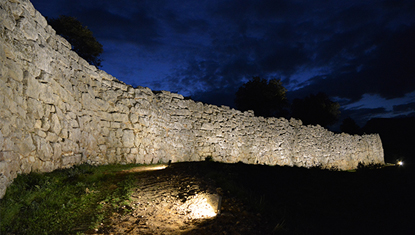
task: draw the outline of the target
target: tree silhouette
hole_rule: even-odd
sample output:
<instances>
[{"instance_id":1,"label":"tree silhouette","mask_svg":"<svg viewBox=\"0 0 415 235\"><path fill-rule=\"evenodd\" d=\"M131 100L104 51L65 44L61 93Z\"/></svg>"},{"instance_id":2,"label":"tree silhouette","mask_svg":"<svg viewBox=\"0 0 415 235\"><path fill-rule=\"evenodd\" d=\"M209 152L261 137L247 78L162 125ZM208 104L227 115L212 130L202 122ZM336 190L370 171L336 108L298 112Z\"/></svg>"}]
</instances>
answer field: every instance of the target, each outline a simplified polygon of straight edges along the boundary
<instances>
[{"instance_id":1,"label":"tree silhouette","mask_svg":"<svg viewBox=\"0 0 415 235\"><path fill-rule=\"evenodd\" d=\"M301 119L304 124L306 125L310 124L314 125L318 124L324 127L335 124L338 119L340 113L339 109L340 105L336 102L332 102L329 98L325 93L320 92L316 95L312 94L308 96L303 99L294 99L292 106L292 116L295 118Z\"/></svg>"},{"instance_id":2,"label":"tree silhouette","mask_svg":"<svg viewBox=\"0 0 415 235\"><path fill-rule=\"evenodd\" d=\"M242 111L253 110L256 116L261 116L268 117L275 116L273 117L283 116L287 113L284 108L288 106L288 103L286 97L286 90L283 86L280 79L272 79L268 81L259 77L253 77L251 80L241 86L236 93L235 104L237 108Z\"/></svg>"},{"instance_id":3,"label":"tree silhouette","mask_svg":"<svg viewBox=\"0 0 415 235\"><path fill-rule=\"evenodd\" d=\"M79 21L76 18L68 16L62 15L56 19L52 18L48 19L48 23L55 29L56 33L60 35L66 39L72 45L72 49L80 56L93 65L100 67L102 61L99 57L103 51L103 47L96 39L91 31Z\"/></svg>"},{"instance_id":4,"label":"tree silhouette","mask_svg":"<svg viewBox=\"0 0 415 235\"><path fill-rule=\"evenodd\" d=\"M340 127L340 130L343 132L350 134L361 134L361 129L351 117L348 117L344 119Z\"/></svg>"}]
</instances>

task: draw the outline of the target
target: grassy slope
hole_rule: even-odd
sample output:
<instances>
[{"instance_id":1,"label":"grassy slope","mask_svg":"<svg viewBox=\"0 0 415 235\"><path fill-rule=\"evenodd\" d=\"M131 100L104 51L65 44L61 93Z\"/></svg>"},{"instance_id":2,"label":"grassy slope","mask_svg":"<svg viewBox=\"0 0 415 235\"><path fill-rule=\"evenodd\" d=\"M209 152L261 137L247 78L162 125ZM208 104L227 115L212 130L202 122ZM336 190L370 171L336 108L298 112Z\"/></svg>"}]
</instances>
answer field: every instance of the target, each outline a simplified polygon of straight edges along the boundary
<instances>
[{"instance_id":1,"label":"grassy slope","mask_svg":"<svg viewBox=\"0 0 415 235\"><path fill-rule=\"evenodd\" d=\"M0 202L0 235L4 232L9 232L19 234L73 234L77 231L84 231L95 226L102 221L105 216L111 211L112 207L106 205L116 204L126 200L128 196L128 191L133 185L133 181L129 179L129 175L115 175L115 171L132 167L130 166L105 166L97 167L86 165L82 165L76 167L64 170L58 170L47 174L32 173L28 175L19 175L8 189L5 196Z\"/></svg>"}]
</instances>

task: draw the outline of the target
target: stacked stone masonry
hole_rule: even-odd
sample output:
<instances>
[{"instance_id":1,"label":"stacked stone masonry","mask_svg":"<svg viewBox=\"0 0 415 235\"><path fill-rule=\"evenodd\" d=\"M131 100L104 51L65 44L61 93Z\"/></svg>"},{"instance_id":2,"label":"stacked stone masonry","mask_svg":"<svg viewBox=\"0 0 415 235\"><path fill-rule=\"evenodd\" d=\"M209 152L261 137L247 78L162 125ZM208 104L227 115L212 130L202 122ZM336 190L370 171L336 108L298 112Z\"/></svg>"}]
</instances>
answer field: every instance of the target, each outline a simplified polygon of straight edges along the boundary
<instances>
[{"instance_id":1,"label":"stacked stone masonry","mask_svg":"<svg viewBox=\"0 0 415 235\"><path fill-rule=\"evenodd\" d=\"M384 164L382 144L379 135L359 135L336 134L318 126L303 126L300 120L256 117L252 112L241 112L225 106L220 107L184 99L181 95L165 91L155 92L143 87L134 88L119 81L110 75L90 65L71 50L71 45L54 31L44 18L28 0L0 0L0 199L4 196L7 187L17 175L34 171L49 172L59 168L66 168L77 164L144 163L199 161L211 156L215 161L230 163L240 162L251 164L283 165L309 167L318 166L325 168L349 169L356 168L359 162Z\"/></svg>"}]
</instances>

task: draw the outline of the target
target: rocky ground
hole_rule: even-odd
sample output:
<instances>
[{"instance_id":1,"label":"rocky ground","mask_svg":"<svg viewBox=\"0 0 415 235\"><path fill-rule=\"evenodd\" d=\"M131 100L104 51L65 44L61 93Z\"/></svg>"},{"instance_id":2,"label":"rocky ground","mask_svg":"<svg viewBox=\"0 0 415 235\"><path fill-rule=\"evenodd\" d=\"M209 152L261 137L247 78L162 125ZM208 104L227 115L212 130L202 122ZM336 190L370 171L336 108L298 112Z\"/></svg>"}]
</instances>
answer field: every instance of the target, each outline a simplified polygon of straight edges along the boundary
<instances>
[{"instance_id":1,"label":"rocky ground","mask_svg":"<svg viewBox=\"0 0 415 235\"><path fill-rule=\"evenodd\" d=\"M165 169L153 169L149 167L139 167L122 173L135 173L137 186L132 194L129 203L120 207L111 217L105 220L97 230L87 232L91 234L270 234L266 229L266 220L260 213L250 210L238 198L231 196L229 192L225 192L216 186L214 181L201 173L196 164L173 164ZM220 200L220 208L217 207Z\"/></svg>"}]
</instances>

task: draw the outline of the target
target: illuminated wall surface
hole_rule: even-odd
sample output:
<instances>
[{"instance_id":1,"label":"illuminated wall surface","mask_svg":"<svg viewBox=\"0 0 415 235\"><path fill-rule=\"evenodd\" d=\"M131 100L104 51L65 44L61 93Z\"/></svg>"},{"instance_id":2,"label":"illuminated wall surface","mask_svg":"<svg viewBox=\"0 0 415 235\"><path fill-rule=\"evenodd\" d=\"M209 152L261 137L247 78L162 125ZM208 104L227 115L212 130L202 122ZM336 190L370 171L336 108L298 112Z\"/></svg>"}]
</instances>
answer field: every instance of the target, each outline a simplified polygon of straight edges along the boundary
<instances>
[{"instance_id":1,"label":"illuminated wall surface","mask_svg":"<svg viewBox=\"0 0 415 235\"><path fill-rule=\"evenodd\" d=\"M183 99L181 95L164 91L156 93L147 88L134 88L126 85L110 75L90 65L70 49L71 45L51 28L43 16L26 0L0 0L0 165L0 199L4 195L6 188L18 174L34 171L47 172L81 163L99 164L118 163L151 163L173 161L199 161L210 155L215 161L231 163L240 161L251 164L285 165L310 167L319 165L326 168L351 169L356 167L358 163L384 163L382 144L379 135L352 136L347 134L335 134L319 126L303 126L300 120L255 117L252 112L241 112L224 106L219 107Z\"/></svg>"}]
</instances>

